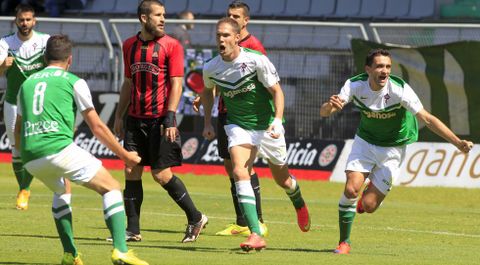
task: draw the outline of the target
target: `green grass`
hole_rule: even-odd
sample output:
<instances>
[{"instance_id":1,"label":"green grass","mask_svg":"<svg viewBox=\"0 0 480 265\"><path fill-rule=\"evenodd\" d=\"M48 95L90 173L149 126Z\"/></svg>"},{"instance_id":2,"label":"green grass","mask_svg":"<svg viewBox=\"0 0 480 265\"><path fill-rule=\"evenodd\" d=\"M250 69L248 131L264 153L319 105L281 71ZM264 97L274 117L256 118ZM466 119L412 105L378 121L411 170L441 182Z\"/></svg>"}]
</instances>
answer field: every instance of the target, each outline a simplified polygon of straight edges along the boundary
<instances>
[{"instance_id":1,"label":"green grass","mask_svg":"<svg viewBox=\"0 0 480 265\"><path fill-rule=\"evenodd\" d=\"M196 243L188 244L179 243L183 236L186 222L185 216L163 189L146 174L144 178L144 201L141 221L143 242L129 244L141 257L153 264L307 264L426 264L479 264L480 226L479 190L472 189L422 188L395 187L381 208L373 215L357 215L352 235L352 253L347 256L337 256L331 253L338 240L338 199L343 189L343 184L322 182L300 181L304 196L309 206L312 217L312 230L307 233L301 233L296 224L294 211L284 192L269 179L261 179L264 218L271 234L267 237L267 250L245 254L238 249L243 237L218 237L214 233L235 219L229 193L229 183L225 176L203 176L189 175L181 176L198 207L210 217L209 225ZM62 254L62 249L55 230L51 212L51 193L37 180L33 181L31 202L29 211L20 211L13 209L17 186L9 165L0 163L0 264L58 264ZM73 214L76 242L85 264L110 264L111 245L104 240L109 234L104 223L100 196L84 188L75 185L73 189ZM123 183L122 172L114 171L113 175Z\"/></svg>"}]
</instances>

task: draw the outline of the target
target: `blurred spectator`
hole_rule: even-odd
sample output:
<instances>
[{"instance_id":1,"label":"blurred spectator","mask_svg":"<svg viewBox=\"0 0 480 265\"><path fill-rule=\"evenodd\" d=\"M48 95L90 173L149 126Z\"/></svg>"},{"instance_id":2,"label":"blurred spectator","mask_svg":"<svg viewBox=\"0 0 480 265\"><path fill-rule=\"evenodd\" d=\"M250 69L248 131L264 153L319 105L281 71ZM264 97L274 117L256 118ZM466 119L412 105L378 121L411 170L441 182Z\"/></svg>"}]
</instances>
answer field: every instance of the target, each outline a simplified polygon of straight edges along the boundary
<instances>
[{"instance_id":1,"label":"blurred spectator","mask_svg":"<svg viewBox=\"0 0 480 265\"><path fill-rule=\"evenodd\" d=\"M175 27L171 36L176 39L180 41L184 48L190 48L191 46L191 40L190 35L188 31L193 29L195 24L191 23L189 24L181 24ZM194 16L192 12L190 11L183 11L178 15L179 19L192 20L194 20Z\"/></svg>"}]
</instances>

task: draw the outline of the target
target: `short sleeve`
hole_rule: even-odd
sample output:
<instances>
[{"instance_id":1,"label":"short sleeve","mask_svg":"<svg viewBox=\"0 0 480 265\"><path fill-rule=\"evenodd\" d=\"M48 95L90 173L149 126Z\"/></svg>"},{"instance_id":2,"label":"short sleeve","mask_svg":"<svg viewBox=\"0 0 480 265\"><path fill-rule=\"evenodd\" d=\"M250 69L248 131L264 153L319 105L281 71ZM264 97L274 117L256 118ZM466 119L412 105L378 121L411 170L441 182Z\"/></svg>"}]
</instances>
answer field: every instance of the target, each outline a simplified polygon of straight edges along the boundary
<instances>
[{"instance_id":1,"label":"short sleeve","mask_svg":"<svg viewBox=\"0 0 480 265\"><path fill-rule=\"evenodd\" d=\"M184 53L183 46L176 40L174 40L172 46L170 53L167 57L168 57L168 62L169 76L172 77L183 77L184 75Z\"/></svg>"},{"instance_id":2,"label":"short sleeve","mask_svg":"<svg viewBox=\"0 0 480 265\"><path fill-rule=\"evenodd\" d=\"M403 89L403 93L401 102L402 106L406 108L409 111L414 114L416 114L421 110L423 109L423 106L420 100L416 94L411 87L407 84L405 84Z\"/></svg>"},{"instance_id":3,"label":"short sleeve","mask_svg":"<svg viewBox=\"0 0 480 265\"><path fill-rule=\"evenodd\" d=\"M84 79L79 79L74 85L74 96L77 107L80 112L86 111L85 110L90 108L94 108L94 107L91 94L89 88L87 84Z\"/></svg>"},{"instance_id":4,"label":"short sleeve","mask_svg":"<svg viewBox=\"0 0 480 265\"><path fill-rule=\"evenodd\" d=\"M1 39L0 42L0 61L4 61L6 59L8 55L8 51L9 47L5 40L3 39Z\"/></svg>"},{"instance_id":5,"label":"short sleeve","mask_svg":"<svg viewBox=\"0 0 480 265\"><path fill-rule=\"evenodd\" d=\"M205 88L212 89L215 85L211 79L210 80L211 74L209 68L206 63L203 68L202 76Z\"/></svg>"},{"instance_id":6,"label":"short sleeve","mask_svg":"<svg viewBox=\"0 0 480 265\"><path fill-rule=\"evenodd\" d=\"M275 67L266 56L262 55L260 55L258 60L257 61L257 75L260 82L267 88L269 88L273 86L280 81L277 71Z\"/></svg>"},{"instance_id":7,"label":"short sleeve","mask_svg":"<svg viewBox=\"0 0 480 265\"><path fill-rule=\"evenodd\" d=\"M353 97L352 93L351 82L350 80L347 80L344 85L341 89L339 95L338 95L345 103L345 104L350 102L351 101Z\"/></svg>"}]
</instances>

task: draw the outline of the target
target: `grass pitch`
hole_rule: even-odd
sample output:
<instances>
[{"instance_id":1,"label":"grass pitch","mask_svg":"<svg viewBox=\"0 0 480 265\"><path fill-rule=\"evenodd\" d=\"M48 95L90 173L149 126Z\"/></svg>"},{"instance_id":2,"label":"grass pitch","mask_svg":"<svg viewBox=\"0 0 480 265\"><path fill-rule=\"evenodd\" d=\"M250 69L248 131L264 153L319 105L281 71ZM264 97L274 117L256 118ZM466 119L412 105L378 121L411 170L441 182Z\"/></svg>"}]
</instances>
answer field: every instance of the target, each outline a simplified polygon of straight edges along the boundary
<instances>
[{"instance_id":1,"label":"grass pitch","mask_svg":"<svg viewBox=\"0 0 480 265\"><path fill-rule=\"evenodd\" d=\"M480 209L478 205L480 194L479 189L415 188L395 187L380 209L373 215L357 215L352 234L352 250L350 255L340 257L331 253L338 241L338 200L344 185L335 183L304 181L299 182L312 216L312 230L307 233L301 233L296 224L295 212L283 191L270 179L261 178L261 184L264 218L268 226L267 249L261 252L242 253L238 246L244 238L215 236L225 225L234 221L234 213L229 191L229 182L225 176L211 176L181 175L198 208L209 216L209 224L196 243L181 244L187 218L166 193L147 173L144 178L144 202L142 208L141 224L143 241L138 243L129 243L129 247L135 249L139 256L154 265L159 264L232 264L388 264L480 264L478 248L480 244ZM17 185L9 164L0 164L0 264L60 264L62 249L56 233L51 211L51 193L38 180L34 180L29 211L19 211L14 208ZM100 195L74 184L72 201L74 228L76 242L85 264L110 264L111 245L104 240L109 234L104 223ZM113 171L114 176L123 184L123 177L121 171Z\"/></svg>"}]
</instances>

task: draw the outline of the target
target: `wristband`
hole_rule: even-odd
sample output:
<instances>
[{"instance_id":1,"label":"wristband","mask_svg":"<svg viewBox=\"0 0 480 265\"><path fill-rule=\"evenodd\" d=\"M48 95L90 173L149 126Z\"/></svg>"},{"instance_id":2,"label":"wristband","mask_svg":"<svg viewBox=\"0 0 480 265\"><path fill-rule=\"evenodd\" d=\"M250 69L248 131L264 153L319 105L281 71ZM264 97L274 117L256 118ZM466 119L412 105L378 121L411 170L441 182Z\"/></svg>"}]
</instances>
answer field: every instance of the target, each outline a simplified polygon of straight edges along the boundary
<instances>
[{"instance_id":1,"label":"wristband","mask_svg":"<svg viewBox=\"0 0 480 265\"><path fill-rule=\"evenodd\" d=\"M176 127L176 123L175 112L173 111L167 111L167 113L164 119L164 120L163 124L165 128Z\"/></svg>"}]
</instances>

